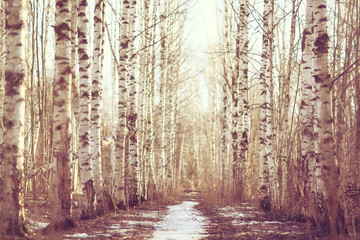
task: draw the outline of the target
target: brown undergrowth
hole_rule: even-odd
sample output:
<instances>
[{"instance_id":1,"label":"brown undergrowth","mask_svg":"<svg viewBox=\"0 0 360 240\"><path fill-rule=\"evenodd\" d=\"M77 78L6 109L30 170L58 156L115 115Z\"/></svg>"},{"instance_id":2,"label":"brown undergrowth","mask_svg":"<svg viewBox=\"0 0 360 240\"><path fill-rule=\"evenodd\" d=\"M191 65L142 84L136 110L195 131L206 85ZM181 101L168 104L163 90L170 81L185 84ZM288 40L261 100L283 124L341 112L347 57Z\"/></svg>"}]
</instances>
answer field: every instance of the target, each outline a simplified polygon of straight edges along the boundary
<instances>
[{"instance_id":1,"label":"brown undergrowth","mask_svg":"<svg viewBox=\"0 0 360 240\"><path fill-rule=\"evenodd\" d=\"M73 215L74 219L77 219L75 228L63 231L53 232L50 234L44 235L42 231L50 221L50 207L49 202L40 200L34 201L30 199L27 200L26 211L26 223L30 230L29 239L78 239L81 237L85 239L89 238L94 239L145 239L150 237L155 228L155 224L166 214L167 206L177 204L179 201L172 197L165 197L161 199L156 199L144 202L138 206L124 210L117 210L92 219L83 220L79 220L80 214L78 202L82 200L75 197L73 207Z\"/></svg>"},{"instance_id":2,"label":"brown undergrowth","mask_svg":"<svg viewBox=\"0 0 360 240\"><path fill-rule=\"evenodd\" d=\"M305 224L303 223L292 221L287 221L286 219L261 212L255 207L250 204L211 204L204 198L200 196L198 199L199 204L195 207L198 211L202 212L209 222L206 227L207 235L204 239L210 240L233 239L263 239L267 240L296 239L314 239L309 233Z\"/></svg>"}]
</instances>

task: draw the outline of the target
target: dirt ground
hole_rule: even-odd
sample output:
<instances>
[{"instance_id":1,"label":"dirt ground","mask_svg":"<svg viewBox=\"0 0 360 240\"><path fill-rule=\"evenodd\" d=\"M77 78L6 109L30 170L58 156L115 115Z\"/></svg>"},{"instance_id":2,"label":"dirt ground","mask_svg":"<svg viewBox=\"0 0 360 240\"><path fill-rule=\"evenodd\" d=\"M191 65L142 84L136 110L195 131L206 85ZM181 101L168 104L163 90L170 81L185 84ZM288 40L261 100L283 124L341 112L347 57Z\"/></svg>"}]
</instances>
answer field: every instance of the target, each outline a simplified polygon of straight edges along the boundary
<instances>
[{"instance_id":1,"label":"dirt ground","mask_svg":"<svg viewBox=\"0 0 360 240\"><path fill-rule=\"evenodd\" d=\"M50 218L47 210L49 209L48 203L43 201L34 201L26 206L26 211L27 217L26 222L31 232L28 239L66 239L70 240L81 239L151 239L155 231L160 227L159 222L163 222L169 214L171 206L181 206L181 203L193 203L193 209L185 209L186 213L193 211L195 214L191 216L191 220L196 221L200 221L202 230L189 236L176 233L173 238L168 236L158 239L170 239L183 240L202 239L206 240L235 239L269 239L273 240L290 239L318 239L308 232L305 223L290 221L278 217L277 219L270 215L265 214L249 204L244 204L233 206L217 206L206 203L198 193L189 193L177 198L164 201L148 201L143 203L138 207L127 210L120 210L116 212L106 214L95 219L76 221L76 228L62 232L51 233L44 235L41 230L48 224Z\"/></svg>"},{"instance_id":2,"label":"dirt ground","mask_svg":"<svg viewBox=\"0 0 360 240\"><path fill-rule=\"evenodd\" d=\"M254 207L248 204L243 204L235 206L215 206L207 204L205 201L200 199L196 208L204 214L208 218L210 223L205 227L208 234L204 239L210 240L227 239L250 239L248 240L257 239L265 240L300 239L314 239L308 234L306 224L292 221L287 221L284 219L276 219L270 215L267 215L259 211Z\"/></svg>"}]
</instances>

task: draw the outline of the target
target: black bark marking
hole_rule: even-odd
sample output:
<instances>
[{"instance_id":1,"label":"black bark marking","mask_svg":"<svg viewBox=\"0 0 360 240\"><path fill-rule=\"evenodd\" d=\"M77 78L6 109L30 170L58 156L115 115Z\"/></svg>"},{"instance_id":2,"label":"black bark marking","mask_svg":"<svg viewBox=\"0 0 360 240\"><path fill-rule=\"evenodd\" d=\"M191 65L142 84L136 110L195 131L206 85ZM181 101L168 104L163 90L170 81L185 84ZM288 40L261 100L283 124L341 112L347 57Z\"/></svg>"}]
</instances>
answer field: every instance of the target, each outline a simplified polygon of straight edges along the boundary
<instances>
[{"instance_id":1,"label":"black bark marking","mask_svg":"<svg viewBox=\"0 0 360 240\"><path fill-rule=\"evenodd\" d=\"M6 29L17 30L19 30L23 28L24 24L23 22L14 24L10 24L7 20L6 22ZM13 35L18 35L18 32L14 32L16 33L10 34Z\"/></svg>"},{"instance_id":2,"label":"black bark marking","mask_svg":"<svg viewBox=\"0 0 360 240\"><path fill-rule=\"evenodd\" d=\"M6 82L5 87L5 92L7 96L10 96L19 95L19 87L24 84L25 78L25 77L24 73L16 73L8 71L6 72L5 73L5 78Z\"/></svg>"},{"instance_id":3,"label":"black bark marking","mask_svg":"<svg viewBox=\"0 0 360 240\"><path fill-rule=\"evenodd\" d=\"M328 44L329 40L329 37L327 33L325 33L316 38L316 39L314 44L316 53L328 53L328 48L329 48Z\"/></svg>"},{"instance_id":4,"label":"black bark marking","mask_svg":"<svg viewBox=\"0 0 360 240\"><path fill-rule=\"evenodd\" d=\"M88 6L88 1L86 0L82 0L79 4L79 6Z\"/></svg>"},{"instance_id":5,"label":"black bark marking","mask_svg":"<svg viewBox=\"0 0 360 240\"><path fill-rule=\"evenodd\" d=\"M89 60L89 56L87 54L83 54L81 58L79 59L82 60Z\"/></svg>"},{"instance_id":6,"label":"black bark marking","mask_svg":"<svg viewBox=\"0 0 360 240\"><path fill-rule=\"evenodd\" d=\"M314 75L314 79L316 83L320 83L322 80L321 79L318 75Z\"/></svg>"}]
</instances>

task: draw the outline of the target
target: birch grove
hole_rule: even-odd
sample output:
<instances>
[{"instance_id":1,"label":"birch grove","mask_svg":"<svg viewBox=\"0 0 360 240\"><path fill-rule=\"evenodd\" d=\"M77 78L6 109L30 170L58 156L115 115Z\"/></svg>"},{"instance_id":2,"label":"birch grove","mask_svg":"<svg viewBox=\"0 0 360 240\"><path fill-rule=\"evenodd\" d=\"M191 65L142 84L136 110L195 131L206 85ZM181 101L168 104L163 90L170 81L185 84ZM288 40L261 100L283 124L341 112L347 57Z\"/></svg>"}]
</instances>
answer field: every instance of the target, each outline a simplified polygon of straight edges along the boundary
<instances>
[{"instance_id":1,"label":"birch grove","mask_svg":"<svg viewBox=\"0 0 360 240\"><path fill-rule=\"evenodd\" d=\"M278 216L306 223L314 238L355 239L359 236L359 192L360 97L359 56L360 0L329 1L321 0L209 1L199 13L195 13L194 6L198 7L203 3L186 0L107 0L82 0L0 1L0 114L1 118L0 199L0 236L14 238L33 234L27 231L29 208L39 201L51 212L51 223L42 233L47 234L76 227L75 222L90 218L107 218L110 211L119 214L139 208L145 201L158 204L179 198L186 192L198 191L205 204L222 205L239 205L248 203L274 218ZM207 35L190 30L198 25Z\"/></svg>"}]
</instances>

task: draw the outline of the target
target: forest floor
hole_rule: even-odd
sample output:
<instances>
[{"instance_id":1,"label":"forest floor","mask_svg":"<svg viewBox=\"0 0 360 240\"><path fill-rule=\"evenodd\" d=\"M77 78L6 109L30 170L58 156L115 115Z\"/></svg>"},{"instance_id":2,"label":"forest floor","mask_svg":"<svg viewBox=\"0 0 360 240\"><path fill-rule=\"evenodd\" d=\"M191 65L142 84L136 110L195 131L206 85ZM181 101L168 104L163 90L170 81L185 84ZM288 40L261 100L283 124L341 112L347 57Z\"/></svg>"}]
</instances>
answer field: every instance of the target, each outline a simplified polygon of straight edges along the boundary
<instances>
[{"instance_id":1,"label":"forest floor","mask_svg":"<svg viewBox=\"0 0 360 240\"><path fill-rule=\"evenodd\" d=\"M63 232L49 235L43 235L41 231L49 223L49 217L43 203L34 203L26 209L27 215L26 223L31 232L28 239L66 239L70 240L81 239L152 239L156 240L167 239L186 240L207 239L211 240L230 239L317 239L309 233L305 224L300 222L292 221L279 217L276 218L259 211L255 207L248 204L244 204L231 206L218 206L210 204L203 200L198 193L193 192L185 194L178 198L165 201L149 201L142 204L138 207L126 211L122 210L115 213L109 213L95 219L78 221L76 228ZM39 212L42 217L39 217Z\"/></svg>"}]
</instances>

